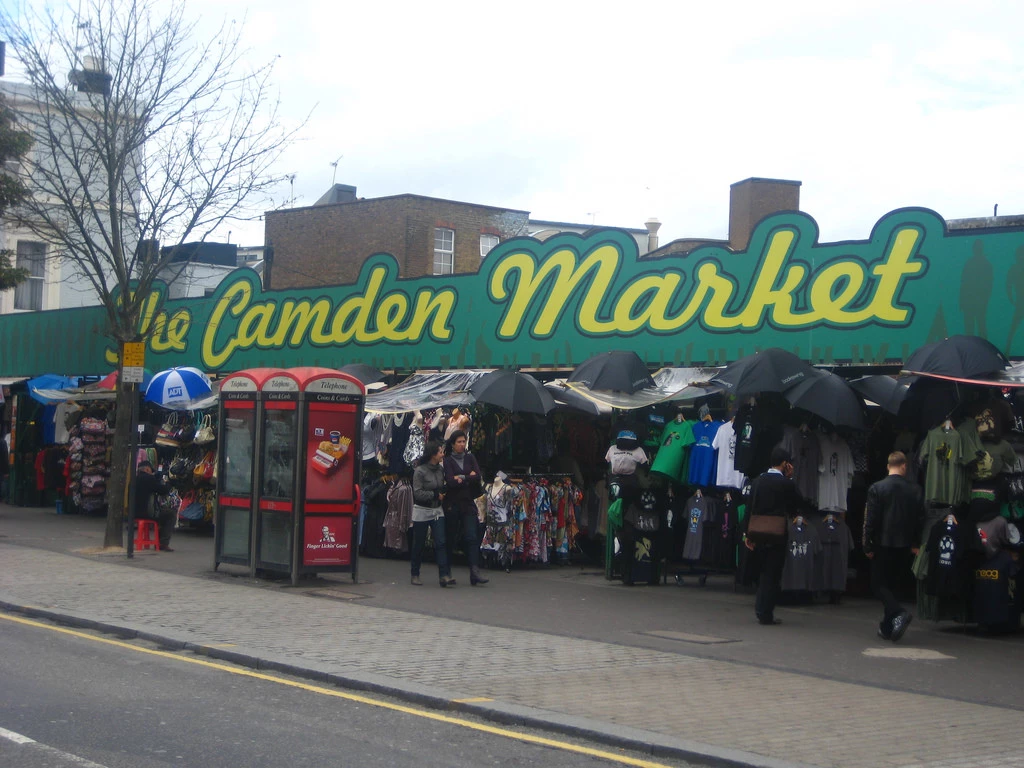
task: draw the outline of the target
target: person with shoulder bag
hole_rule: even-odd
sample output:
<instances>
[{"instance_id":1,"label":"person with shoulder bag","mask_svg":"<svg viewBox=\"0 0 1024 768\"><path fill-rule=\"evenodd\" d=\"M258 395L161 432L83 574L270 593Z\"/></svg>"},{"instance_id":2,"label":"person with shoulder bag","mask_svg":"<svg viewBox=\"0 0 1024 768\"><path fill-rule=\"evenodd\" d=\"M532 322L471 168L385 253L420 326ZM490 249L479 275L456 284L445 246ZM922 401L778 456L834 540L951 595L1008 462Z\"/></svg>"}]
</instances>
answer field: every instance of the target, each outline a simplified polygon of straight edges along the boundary
<instances>
[{"instance_id":1,"label":"person with shoulder bag","mask_svg":"<svg viewBox=\"0 0 1024 768\"><path fill-rule=\"evenodd\" d=\"M776 625L782 622L773 615L781 587L781 580L785 561L789 518L805 505L792 476L794 467L792 457L783 447L775 446L770 457L770 469L755 480L753 484L750 507L743 539L745 545L757 558L758 585L755 601L755 612L758 622L763 625Z\"/></svg>"}]
</instances>

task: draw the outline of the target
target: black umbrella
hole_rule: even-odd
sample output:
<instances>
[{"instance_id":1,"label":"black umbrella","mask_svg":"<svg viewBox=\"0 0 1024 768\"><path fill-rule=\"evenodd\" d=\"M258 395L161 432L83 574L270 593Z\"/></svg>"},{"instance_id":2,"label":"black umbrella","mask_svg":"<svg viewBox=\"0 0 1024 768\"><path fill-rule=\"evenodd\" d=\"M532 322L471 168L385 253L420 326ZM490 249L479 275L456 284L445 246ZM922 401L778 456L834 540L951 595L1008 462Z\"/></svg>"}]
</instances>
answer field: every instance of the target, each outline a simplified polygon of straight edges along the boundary
<instances>
[{"instance_id":1,"label":"black umbrella","mask_svg":"<svg viewBox=\"0 0 1024 768\"><path fill-rule=\"evenodd\" d=\"M596 355L579 364L566 381L580 383L593 390L606 390L633 393L639 390L654 387L655 383L644 361L634 351L611 351Z\"/></svg>"},{"instance_id":2,"label":"black umbrella","mask_svg":"<svg viewBox=\"0 0 1024 768\"><path fill-rule=\"evenodd\" d=\"M554 399L541 382L528 374L504 370L497 370L483 375L472 384L470 391L476 401L501 407L513 412L523 412L545 415L556 407Z\"/></svg>"},{"instance_id":3,"label":"black umbrella","mask_svg":"<svg viewBox=\"0 0 1024 768\"><path fill-rule=\"evenodd\" d=\"M341 366L338 370L348 374L356 378L365 385L383 381L386 376L383 372L367 364L361 363L352 363Z\"/></svg>"},{"instance_id":4,"label":"black umbrella","mask_svg":"<svg viewBox=\"0 0 1024 768\"><path fill-rule=\"evenodd\" d=\"M835 426L844 426L861 429L865 427L864 408L862 401L846 381L830 372L814 370L813 374L783 392L783 395L792 406L805 410L827 421Z\"/></svg>"},{"instance_id":5,"label":"black umbrella","mask_svg":"<svg viewBox=\"0 0 1024 768\"><path fill-rule=\"evenodd\" d=\"M876 404L889 413L897 414L908 393L910 384L917 377L907 377L899 380L887 375L869 375L850 381L849 385L864 398Z\"/></svg>"},{"instance_id":6,"label":"black umbrella","mask_svg":"<svg viewBox=\"0 0 1024 768\"><path fill-rule=\"evenodd\" d=\"M903 368L909 372L965 378L971 378L994 374L1008 367L1010 363L1002 352L993 344L986 339L977 336L955 335L942 340L923 346L910 355Z\"/></svg>"},{"instance_id":7,"label":"black umbrella","mask_svg":"<svg viewBox=\"0 0 1024 768\"><path fill-rule=\"evenodd\" d=\"M711 379L710 383L718 385L728 393L741 396L763 392L783 392L816 374L816 369L793 354L778 348L769 348L731 363Z\"/></svg>"},{"instance_id":8,"label":"black umbrella","mask_svg":"<svg viewBox=\"0 0 1024 768\"><path fill-rule=\"evenodd\" d=\"M927 430L932 428L951 416L959 407L967 388L952 381L921 376L909 386L907 395L898 413L900 420L913 429Z\"/></svg>"}]
</instances>

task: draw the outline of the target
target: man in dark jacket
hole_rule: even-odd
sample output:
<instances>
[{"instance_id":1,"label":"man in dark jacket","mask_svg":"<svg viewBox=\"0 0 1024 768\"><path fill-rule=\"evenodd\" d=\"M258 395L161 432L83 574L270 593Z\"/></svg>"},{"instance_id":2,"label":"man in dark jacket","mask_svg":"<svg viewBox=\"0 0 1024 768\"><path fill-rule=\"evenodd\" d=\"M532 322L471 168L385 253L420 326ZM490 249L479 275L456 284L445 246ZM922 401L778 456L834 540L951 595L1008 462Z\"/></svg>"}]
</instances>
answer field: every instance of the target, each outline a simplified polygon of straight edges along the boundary
<instances>
[{"instance_id":1,"label":"man in dark jacket","mask_svg":"<svg viewBox=\"0 0 1024 768\"><path fill-rule=\"evenodd\" d=\"M155 495L166 495L170 489L164 482L163 477L154 473L153 465L148 461L143 461L138 464L135 495L135 518L155 520L158 526L159 544L160 551L173 552L169 545L170 540L177 516L177 511L173 509L161 509L157 507ZM133 530L129 535L135 535Z\"/></svg>"},{"instance_id":2,"label":"man in dark jacket","mask_svg":"<svg viewBox=\"0 0 1024 768\"><path fill-rule=\"evenodd\" d=\"M917 554L925 513L922 488L906 478L907 461L904 453L897 451L888 456L888 476L870 487L868 491L865 514L863 544L866 555L871 561L871 578L873 593L884 603L884 616L879 625L878 636L896 642L903 636L912 619L911 614L903 609L893 593L893 589L909 566L909 553Z\"/></svg>"},{"instance_id":3,"label":"man in dark jacket","mask_svg":"<svg viewBox=\"0 0 1024 768\"><path fill-rule=\"evenodd\" d=\"M775 446L770 457L770 469L755 480L753 485L750 515L765 515L780 516L787 519L799 512L805 504L792 478L794 468L791 455L780 446ZM782 622L774 616L774 609L778 599L786 554L786 537L770 542L753 542L744 535L744 543L759 559L758 587L755 600L755 613L760 625L774 625Z\"/></svg>"}]
</instances>

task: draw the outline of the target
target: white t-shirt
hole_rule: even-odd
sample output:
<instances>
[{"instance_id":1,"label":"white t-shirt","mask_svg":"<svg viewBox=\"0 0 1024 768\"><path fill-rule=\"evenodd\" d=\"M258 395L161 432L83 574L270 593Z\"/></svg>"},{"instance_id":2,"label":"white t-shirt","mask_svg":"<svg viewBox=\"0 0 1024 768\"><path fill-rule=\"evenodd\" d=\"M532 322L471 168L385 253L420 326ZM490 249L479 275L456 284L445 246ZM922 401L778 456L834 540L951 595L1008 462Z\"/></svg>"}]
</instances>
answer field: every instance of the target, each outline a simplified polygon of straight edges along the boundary
<instances>
[{"instance_id":1,"label":"white t-shirt","mask_svg":"<svg viewBox=\"0 0 1024 768\"><path fill-rule=\"evenodd\" d=\"M854 472L854 465L851 452L845 440L836 435L819 434L820 452L818 498L818 508L822 510L847 511L847 492L851 485Z\"/></svg>"},{"instance_id":2,"label":"white t-shirt","mask_svg":"<svg viewBox=\"0 0 1024 768\"><path fill-rule=\"evenodd\" d=\"M619 475L630 475L635 473L636 467L640 464L646 464L648 460L646 455L640 447L630 450L622 450L612 444L606 453L605 459L609 463L611 473Z\"/></svg>"},{"instance_id":3,"label":"white t-shirt","mask_svg":"<svg viewBox=\"0 0 1024 768\"><path fill-rule=\"evenodd\" d=\"M746 479L744 474L735 468L736 433L732 421L723 424L718 430L711 445L717 452L717 470L715 484L722 487L743 488Z\"/></svg>"}]
</instances>

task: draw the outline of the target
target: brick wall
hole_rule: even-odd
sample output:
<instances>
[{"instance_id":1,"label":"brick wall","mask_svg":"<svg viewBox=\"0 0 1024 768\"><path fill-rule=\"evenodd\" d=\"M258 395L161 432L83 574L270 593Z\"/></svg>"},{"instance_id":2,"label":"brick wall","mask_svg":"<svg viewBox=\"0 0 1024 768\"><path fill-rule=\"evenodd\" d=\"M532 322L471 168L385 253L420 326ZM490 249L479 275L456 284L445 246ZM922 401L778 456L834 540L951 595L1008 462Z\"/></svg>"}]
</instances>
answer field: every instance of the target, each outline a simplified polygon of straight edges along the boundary
<instances>
[{"instance_id":1,"label":"brick wall","mask_svg":"<svg viewBox=\"0 0 1024 768\"><path fill-rule=\"evenodd\" d=\"M480 266L480 233L504 235L509 219L526 219L529 213L410 195L399 196L270 212L265 217L265 243L275 249L270 287L276 289L352 283L356 280L362 263L371 255L383 252L390 253L398 260L401 277L414 277L432 274L435 227L446 227L454 230L455 272L475 272Z\"/></svg>"},{"instance_id":2,"label":"brick wall","mask_svg":"<svg viewBox=\"0 0 1024 768\"><path fill-rule=\"evenodd\" d=\"M731 185L730 198L729 245L734 251L741 251L747 248L754 227L764 218L778 212L799 210L799 193L801 182L775 179L751 178Z\"/></svg>"}]
</instances>

